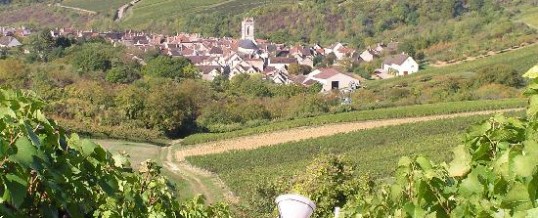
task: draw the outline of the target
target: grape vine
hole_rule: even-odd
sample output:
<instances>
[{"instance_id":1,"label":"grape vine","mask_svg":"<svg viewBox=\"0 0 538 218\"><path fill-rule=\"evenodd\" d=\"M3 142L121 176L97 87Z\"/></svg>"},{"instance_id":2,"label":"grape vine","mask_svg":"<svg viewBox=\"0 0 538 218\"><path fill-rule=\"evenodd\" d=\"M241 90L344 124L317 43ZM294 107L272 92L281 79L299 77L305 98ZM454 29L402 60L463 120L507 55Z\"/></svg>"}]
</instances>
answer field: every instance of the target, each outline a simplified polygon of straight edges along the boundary
<instances>
[{"instance_id":1,"label":"grape vine","mask_svg":"<svg viewBox=\"0 0 538 218\"><path fill-rule=\"evenodd\" d=\"M185 202L180 202L173 187L160 172L160 167L150 161L143 162L138 170L131 169L127 156L113 155L98 145L89 140L81 139L75 134L69 136L52 120L47 119L41 110L44 105L33 93L0 89L0 214L4 217L172 217L230 217L228 206L221 204L205 206L202 199L198 198Z\"/></svg>"}]
</instances>

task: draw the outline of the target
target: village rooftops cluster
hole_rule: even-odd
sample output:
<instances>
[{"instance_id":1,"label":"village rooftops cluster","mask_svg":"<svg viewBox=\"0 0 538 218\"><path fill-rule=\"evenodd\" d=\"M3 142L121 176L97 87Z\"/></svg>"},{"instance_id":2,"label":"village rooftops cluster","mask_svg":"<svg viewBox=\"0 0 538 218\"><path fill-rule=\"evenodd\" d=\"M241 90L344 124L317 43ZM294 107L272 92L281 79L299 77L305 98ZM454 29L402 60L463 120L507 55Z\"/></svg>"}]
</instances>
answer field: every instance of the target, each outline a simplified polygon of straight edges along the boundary
<instances>
[{"instance_id":1,"label":"village rooftops cluster","mask_svg":"<svg viewBox=\"0 0 538 218\"><path fill-rule=\"evenodd\" d=\"M31 34L31 31L25 27L16 28L10 27L0 27L0 48L10 48L22 46L22 43L15 37L25 37Z\"/></svg>"},{"instance_id":2,"label":"village rooftops cluster","mask_svg":"<svg viewBox=\"0 0 538 218\"><path fill-rule=\"evenodd\" d=\"M358 87L360 83L360 77L340 71L336 68L328 68L314 69L314 60L317 56L326 57L334 54L337 68L341 60L348 60L360 64L385 57L382 66L375 72L376 77L381 79L396 76L408 75L418 71L418 65L410 56L403 54L397 54L398 48L398 42L391 42L386 45L381 43L369 47L363 51L359 51L343 43L339 43L326 47L316 44L309 46L300 45L290 46L283 44L274 43L254 37L255 25L253 18L246 18L242 23L241 39L237 39L226 37L219 38L213 37L203 37L198 34L180 33L173 35L168 35L140 32L127 31L123 32L108 32L82 31L69 28L56 29L51 31L53 38L58 36L81 38L101 37L115 45L123 45L128 47L137 48L143 51L153 51L157 50L163 54L173 57L184 57L189 59L197 68L203 79L212 80L219 75L230 78L240 74L260 74L266 79L281 84L294 84L309 86L317 82L323 85L322 91L327 91L333 89L348 90ZM306 65L313 69L308 75L293 75L288 72L290 64ZM396 54L391 57L386 54Z\"/></svg>"}]
</instances>

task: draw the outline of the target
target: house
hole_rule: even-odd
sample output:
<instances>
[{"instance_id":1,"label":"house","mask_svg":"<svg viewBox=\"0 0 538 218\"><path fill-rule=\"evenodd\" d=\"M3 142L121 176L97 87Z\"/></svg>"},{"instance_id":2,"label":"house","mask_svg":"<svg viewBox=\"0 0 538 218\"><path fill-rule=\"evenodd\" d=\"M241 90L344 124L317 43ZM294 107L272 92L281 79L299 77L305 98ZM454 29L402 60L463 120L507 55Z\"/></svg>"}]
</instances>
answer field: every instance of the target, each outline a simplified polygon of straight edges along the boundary
<instances>
[{"instance_id":1,"label":"house","mask_svg":"<svg viewBox=\"0 0 538 218\"><path fill-rule=\"evenodd\" d=\"M0 47L5 47L10 48L15 47L22 46L22 42L21 44L15 37L9 36L3 36L5 37L0 37Z\"/></svg>"},{"instance_id":2,"label":"house","mask_svg":"<svg viewBox=\"0 0 538 218\"><path fill-rule=\"evenodd\" d=\"M337 60L341 60L345 58L351 57L355 50L348 47L345 44L341 43L336 43L332 49L326 51L326 52L331 53L331 52L334 53L337 58Z\"/></svg>"},{"instance_id":3,"label":"house","mask_svg":"<svg viewBox=\"0 0 538 218\"><path fill-rule=\"evenodd\" d=\"M405 54L400 54L396 55L392 55L385 59L382 66L384 72L388 72L389 73L393 72L397 76L403 76L414 73L418 72L419 68L418 63L411 57Z\"/></svg>"},{"instance_id":4,"label":"house","mask_svg":"<svg viewBox=\"0 0 538 218\"><path fill-rule=\"evenodd\" d=\"M373 61L376 56L376 52L373 51L369 49L366 49L366 50L362 52L359 56L362 60L366 62L370 62Z\"/></svg>"},{"instance_id":5,"label":"house","mask_svg":"<svg viewBox=\"0 0 538 218\"><path fill-rule=\"evenodd\" d=\"M202 79L209 81L213 81L214 78L222 74L223 70L222 67L221 67L217 65L210 65L208 66L196 66L197 70L198 69Z\"/></svg>"},{"instance_id":6,"label":"house","mask_svg":"<svg viewBox=\"0 0 538 218\"><path fill-rule=\"evenodd\" d=\"M287 68L290 64L295 63L297 63L297 59L293 58L275 57L271 58L269 58L268 65L269 66L274 67L278 69L283 69Z\"/></svg>"},{"instance_id":7,"label":"house","mask_svg":"<svg viewBox=\"0 0 538 218\"><path fill-rule=\"evenodd\" d=\"M332 90L352 90L357 89L360 85L360 81L357 79L334 68L319 68L310 73L307 77L303 83L309 80L317 81L317 82L321 83L323 87L321 91L324 92Z\"/></svg>"}]
</instances>

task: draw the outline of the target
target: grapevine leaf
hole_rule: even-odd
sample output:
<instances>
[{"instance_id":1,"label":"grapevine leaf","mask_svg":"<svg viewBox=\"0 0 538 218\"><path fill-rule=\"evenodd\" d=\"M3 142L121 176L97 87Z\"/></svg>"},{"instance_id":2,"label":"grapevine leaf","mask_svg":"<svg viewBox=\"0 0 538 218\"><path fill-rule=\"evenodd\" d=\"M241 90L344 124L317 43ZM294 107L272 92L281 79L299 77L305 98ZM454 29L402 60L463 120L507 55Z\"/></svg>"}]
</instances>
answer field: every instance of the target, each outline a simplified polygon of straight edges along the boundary
<instances>
[{"instance_id":1,"label":"grapevine leaf","mask_svg":"<svg viewBox=\"0 0 538 218\"><path fill-rule=\"evenodd\" d=\"M530 209L526 211L526 215L525 218L534 218L538 217L538 208L532 208L534 209Z\"/></svg>"},{"instance_id":2,"label":"grapevine leaf","mask_svg":"<svg viewBox=\"0 0 538 218\"><path fill-rule=\"evenodd\" d=\"M0 119L5 117L7 116L12 117L16 117L16 115L14 111L8 107L0 107Z\"/></svg>"},{"instance_id":3,"label":"grapevine leaf","mask_svg":"<svg viewBox=\"0 0 538 218\"><path fill-rule=\"evenodd\" d=\"M90 156L98 146L93 142L91 140L83 139L85 140L81 140L81 153L85 156Z\"/></svg>"},{"instance_id":4,"label":"grapevine leaf","mask_svg":"<svg viewBox=\"0 0 538 218\"><path fill-rule=\"evenodd\" d=\"M111 157L114 159L114 165L117 167L129 167L130 165L130 163L127 156L122 154L116 154Z\"/></svg>"},{"instance_id":5,"label":"grapevine leaf","mask_svg":"<svg viewBox=\"0 0 538 218\"><path fill-rule=\"evenodd\" d=\"M459 177L463 176L468 173L471 168L471 157L464 145L460 145L455 148L453 152L454 154L454 159L450 164L450 166L448 170L449 174L454 177Z\"/></svg>"},{"instance_id":6,"label":"grapevine leaf","mask_svg":"<svg viewBox=\"0 0 538 218\"><path fill-rule=\"evenodd\" d=\"M535 66L528 70L523 76L524 77L533 79L538 78L538 65L535 65Z\"/></svg>"},{"instance_id":7,"label":"grapevine leaf","mask_svg":"<svg viewBox=\"0 0 538 218\"><path fill-rule=\"evenodd\" d=\"M533 157L538 158L538 143L536 141L532 141L528 140L524 142L524 152L528 155Z\"/></svg>"},{"instance_id":8,"label":"grapevine leaf","mask_svg":"<svg viewBox=\"0 0 538 218\"><path fill-rule=\"evenodd\" d=\"M409 157L405 156L401 158L400 159L398 163L398 167L408 167L412 162L412 161Z\"/></svg>"},{"instance_id":9,"label":"grapevine leaf","mask_svg":"<svg viewBox=\"0 0 538 218\"><path fill-rule=\"evenodd\" d=\"M421 168L425 171L433 169L432 168L432 166L429 160L422 156L420 156L416 158L416 161Z\"/></svg>"},{"instance_id":10,"label":"grapevine leaf","mask_svg":"<svg viewBox=\"0 0 538 218\"><path fill-rule=\"evenodd\" d=\"M9 194L9 198L11 202L11 203L15 208L19 208L19 207L23 202L26 197L27 183L25 180L16 175L12 174L7 174L6 176L5 185L6 189L4 195Z\"/></svg>"},{"instance_id":11,"label":"grapevine leaf","mask_svg":"<svg viewBox=\"0 0 538 218\"><path fill-rule=\"evenodd\" d=\"M30 126L29 124L25 123L25 129L33 144L38 148L40 148L41 147L41 143L38 137L34 132Z\"/></svg>"},{"instance_id":12,"label":"grapevine leaf","mask_svg":"<svg viewBox=\"0 0 538 218\"><path fill-rule=\"evenodd\" d=\"M534 170L537 163L536 159L535 159L529 156L519 155L515 157L514 156L513 162L514 166L513 170L516 175L524 177L528 177L532 175Z\"/></svg>"},{"instance_id":13,"label":"grapevine leaf","mask_svg":"<svg viewBox=\"0 0 538 218\"><path fill-rule=\"evenodd\" d=\"M510 178L509 157L510 159L510 148L499 157L495 160L493 164L494 168L494 172L498 174L498 175L502 175L505 178Z\"/></svg>"},{"instance_id":14,"label":"grapevine leaf","mask_svg":"<svg viewBox=\"0 0 538 218\"><path fill-rule=\"evenodd\" d=\"M520 183L515 183L513 187L510 189L505 198L504 198L501 206L505 208L511 208L515 210L519 210L528 209L532 207L530 200L530 198L527 186L524 185Z\"/></svg>"},{"instance_id":15,"label":"grapevine leaf","mask_svg":"<svg viewBox=\"0 0 538 218\"><path fill-rule=\"evenodd\" d=\"M21 137L15 142L15 146L17 149L17 153L14 154L9 158L13 161L19 163L24 166L29 167L33 164L33 159L35 158L33 157L37 155L37 149L32 144L26 137Z\"/></svg>"},{"instance_id":16,"label":"grapevine leaf","mask_svg":"<svg viewBox=\"0 0 538 218\"><path fill-rule=\"evenodd\" d=\"M423 209L417 206L412 203L407 203L404 207L404 209L409 216L414 218L425 217L426 213Z\"/></svg>"},{"instance_id":17,"label":"grapevine leaf","mask_svg":"<svg viewBox=\"0 0 538 218\"><path fill-rule=\"evenodd\" d=\"M533 95L529 97L529 102L527 112L527 116L532 117L534 117L538 112L538 95Z\"/></svg>"},{"instance_id":18,"label":"grapevine leaf","mask_svg":"<svg viewBox=\"0 0 538 218\"><path fill-rule=\"evenodd\" d=\"M481 195L483 191L484 187L483 186L480 182L477 176L474 172L471 172L466 179L462 180L462 182L459 190L460 194L464 197L470 197L476 195Z\"/></svg>"}]
</instances>

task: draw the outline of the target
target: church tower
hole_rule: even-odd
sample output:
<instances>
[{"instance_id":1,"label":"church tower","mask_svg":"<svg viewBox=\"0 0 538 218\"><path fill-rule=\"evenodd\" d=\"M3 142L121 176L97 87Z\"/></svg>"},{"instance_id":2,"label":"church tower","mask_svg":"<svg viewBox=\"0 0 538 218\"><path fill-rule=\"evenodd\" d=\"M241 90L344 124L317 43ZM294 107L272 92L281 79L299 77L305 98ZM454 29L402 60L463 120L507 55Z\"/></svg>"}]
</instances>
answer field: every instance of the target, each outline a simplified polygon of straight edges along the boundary
<instances>
[{"instance_id":1,"label":"church tower","mask_svg":"<svg viewBox=\"0 0 538 218\"><path fill-rule=\"evenodd\" d=\"M254 31L255 23L253 18L251 17L247 17L249 18L245 18L242 23L242 39L246 39L254 41L255 40Z\"/></svg>"}]
</instances>

